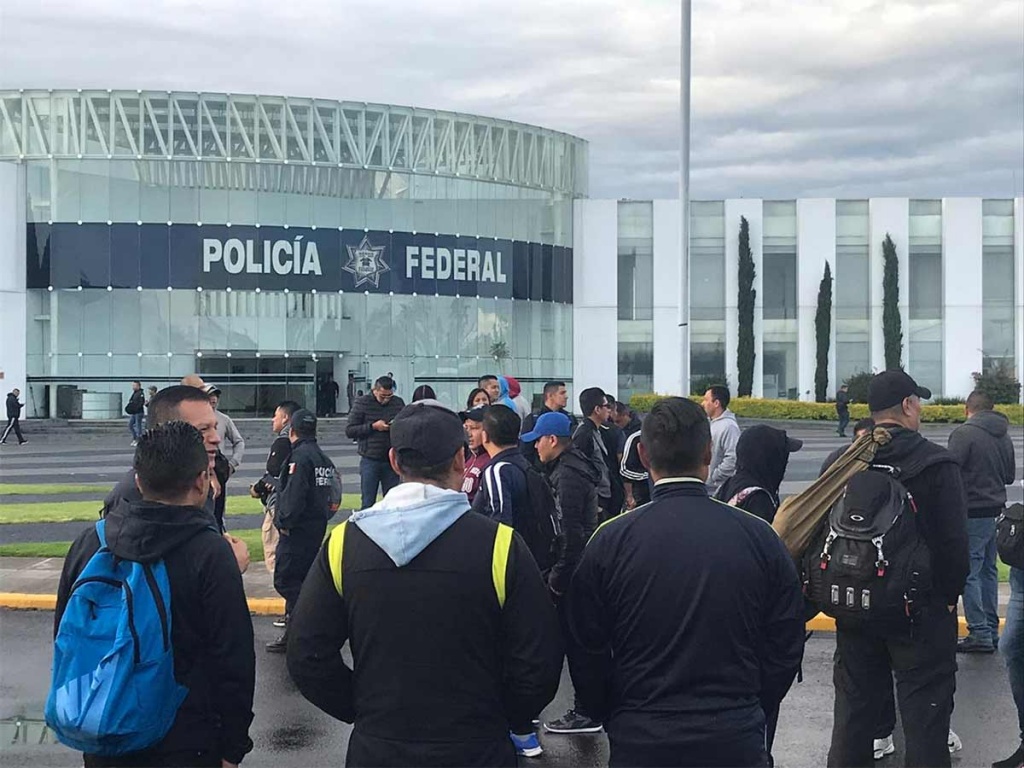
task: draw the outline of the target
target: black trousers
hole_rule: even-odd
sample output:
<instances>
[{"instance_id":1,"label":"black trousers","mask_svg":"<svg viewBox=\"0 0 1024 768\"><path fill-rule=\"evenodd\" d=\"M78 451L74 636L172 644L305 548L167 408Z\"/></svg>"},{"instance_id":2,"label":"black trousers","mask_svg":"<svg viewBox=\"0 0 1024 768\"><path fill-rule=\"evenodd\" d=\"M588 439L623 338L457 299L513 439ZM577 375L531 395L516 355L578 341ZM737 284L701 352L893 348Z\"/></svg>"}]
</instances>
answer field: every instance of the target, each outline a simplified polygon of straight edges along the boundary
<instances>
[{"instance_id":1,"label":"black trousers","mask_svg":"<svg viewBox=\"0 0 1024 768\"><path fill-rule=\"evenodd\" d=\"M835 700L833 735L827 764L831 768L860 768L873 765L873 740L878 734L880 719L885 719L886 700L891 694L891 677L895 676L897 701L901 714L906 746L905 765L913 768L950 766L947 741L956 683L957 616L943 605L925 607L912 624L886 628L839 625L834 672Z\"/></svg>"},{"instance_id":2,"label":"black trousers","mask_svg":"<svg viewBox=\"0 0 1024 768\"><path fill-rule=\"evenodd\" d=\"M19 444L25 442L25 438L24 438L20 428L20 421L19 417L14 417L9 419L0 439L0 442L5 442L11 431L13 430L18 438Z\"/></svg>"},{"instance_id":3,"label":"black trousers","mask_svg":"<svg viewBox=\"0 0 1024 768\"><path fill-rule=\"evenodd\" d=\"M274 588L285 600L287 615L291 614L299 597L304 580L319 552L324 536L322 530L319 536L303 533L281 534L276 551L276 559L273 577Z\"/></svg>"}]
</instances>

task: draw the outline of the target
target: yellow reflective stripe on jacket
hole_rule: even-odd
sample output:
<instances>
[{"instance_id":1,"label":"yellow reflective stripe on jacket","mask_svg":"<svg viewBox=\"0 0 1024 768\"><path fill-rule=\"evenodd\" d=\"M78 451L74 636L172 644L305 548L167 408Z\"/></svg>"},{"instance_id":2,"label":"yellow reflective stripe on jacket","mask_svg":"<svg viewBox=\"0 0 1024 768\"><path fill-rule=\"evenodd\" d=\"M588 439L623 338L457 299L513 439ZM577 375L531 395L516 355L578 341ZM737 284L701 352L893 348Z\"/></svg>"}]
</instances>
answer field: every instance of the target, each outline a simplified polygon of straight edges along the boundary
<instances>
[{"instance_id":1,"label":"yellow reflective stripe on jacket","mask_svg":"<svg viewBox=\"0 0 1024 768\"><path fill-rule=\"evenodd\" d=\"M512 541L513 529L507 525L499 524L496 532L492 556L492 578L499 606L504 607L506 596L506 576L509 553Z\"/></svg>"},{"instance_id":2,"label":"yellow reflective stripe on jacket","mask_svg":"<svg viewBox=\"0 0 1024 768\"><path fill-rule=\"evenodd\" d=\"M342 559L347 521L341 523L332 531L328 541L328 550L329 566L332 574L334 585L340 597L343 595L342 590Z\"/></svg>"},{"instance_id":3,"label":"yellow reflective stripe on jacket","mask_svg":"<svg viewBox=\"0 0 1024 768\"><path fill-rule=\"evenodd\" d=\"M492 579L499 606L504 607L506 596L506 577L509 554L512 542L513 528L499 523L496 531L492 554ZM347 521L337 526L331 533L328 542L328 552L329 564L335 588L339 595L343 597L342 580L342 562Z\"/></svg>"}]
</instances>

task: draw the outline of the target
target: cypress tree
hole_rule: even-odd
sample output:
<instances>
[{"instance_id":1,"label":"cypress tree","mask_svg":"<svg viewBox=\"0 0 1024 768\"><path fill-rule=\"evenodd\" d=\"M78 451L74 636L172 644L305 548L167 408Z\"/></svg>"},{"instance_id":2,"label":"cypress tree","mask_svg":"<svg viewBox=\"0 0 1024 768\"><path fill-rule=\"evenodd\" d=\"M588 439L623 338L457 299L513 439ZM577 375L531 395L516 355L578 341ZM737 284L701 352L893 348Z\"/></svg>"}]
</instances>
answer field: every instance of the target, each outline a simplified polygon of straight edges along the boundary
<instances>
[{"instance_id":1,"label":"cypress tree","mask_svg":"<svg viewBox=\"0 0 1024 768\"><path fill-rule=\"evenodd\" d=\"M754 329L754 311L756 292L753 286L756 273L750 245L749 224L745 217L741 217L739 238L738 293L738 340L737 355L738 377L738 396L750 396L752 392L753 377L755 360Z\"/></svg>"},{"instance_id":2,"label":"cypress tree","mask_svg":"<svg viewBox=\"0 0 1024 768\"><path fill-rule=\"evenodd\" d=\"M902 369L902 323L899 308L899 262L895 245L890 235L887 232L883 245L884 270L883 275L883 332L885 365L887 370Z\"/></svg>"},{"instance_id":3,"label":"cypress tree","mask_svg":"<svg viewBox=\"0 0 1024 768\"><path fill-rule=\"evenodd\" d=\"M815 320L816 348L817 352L815 376L815 397L817 402L826 402L828 386L828 360L831 341L832 295L832 277L830 265L826 261L823 277L820 283Z\"/></svg>"}]
</instances>

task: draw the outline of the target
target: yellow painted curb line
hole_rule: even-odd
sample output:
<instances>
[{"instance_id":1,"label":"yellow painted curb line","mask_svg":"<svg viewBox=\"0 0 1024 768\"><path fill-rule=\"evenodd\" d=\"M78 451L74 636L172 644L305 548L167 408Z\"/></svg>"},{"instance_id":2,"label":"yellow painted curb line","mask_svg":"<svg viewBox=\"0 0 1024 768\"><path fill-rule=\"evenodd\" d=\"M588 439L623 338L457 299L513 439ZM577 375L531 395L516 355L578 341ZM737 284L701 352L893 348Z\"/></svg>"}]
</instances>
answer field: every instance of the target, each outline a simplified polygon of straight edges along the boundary
<instances>
[{"instance_id":1,"label":"yellow painted curb line","mask_svg":"<svg viewBox=\"0 0 1024 768\"><path fill-rule=\"evenodd\" d=\"M806 629L810 631L830 632L834 632L836 627L834 619L824 614L820 613L816 616L806 623ZM959 615L958 620L958 633L960 637L965 637L968 635L967 622L965 617ZM1005 627L1005 619L1000 619L1000 627Z\"/></svg>"},{"instance_id":2,"label":"yellow painted curb line","mask_svg":"<svg viewBox=\"0 0 1024 768\"><path fill-rule=\"evenodd\" d=\"M56 595L21 593L0 593L0 608L19 610L54 610L56 602ZM285 611L285 604L282 598L248 598L247 602L251 613L258 615L283 615Z\"/></svg>"}]
</instances>

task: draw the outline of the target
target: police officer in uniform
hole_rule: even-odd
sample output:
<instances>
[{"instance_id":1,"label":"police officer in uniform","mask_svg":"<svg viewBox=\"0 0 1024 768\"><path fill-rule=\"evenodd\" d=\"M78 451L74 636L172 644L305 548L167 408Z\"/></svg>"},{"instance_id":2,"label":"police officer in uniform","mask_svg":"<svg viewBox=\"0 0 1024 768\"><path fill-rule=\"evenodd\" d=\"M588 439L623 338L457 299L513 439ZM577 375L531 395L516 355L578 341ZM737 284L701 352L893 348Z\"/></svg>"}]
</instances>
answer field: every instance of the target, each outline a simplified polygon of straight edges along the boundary
<instances>
[{"instance_id":1,"label":"police officer in uniform","mask_svg":"<svg viewBox=\"0 0 1024 768\"><path fill-rule=\"evenodd\" d=\"M278 484L279 491L277 512L274 522L280 534L276 552L274 587L285 600L286 615L290 614L299 596L303 582L322 544L330 515L330 495L335 466L319 447L316 438L317 418L310 410L300 409L292 415L290 437L292 452L289 460L282 468ZM267 644L266 651L273 653L286 652L288 627L278 639Z\"/></svg>"}]
</instances>

